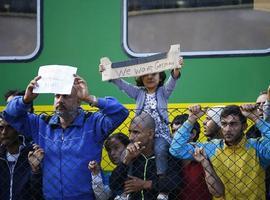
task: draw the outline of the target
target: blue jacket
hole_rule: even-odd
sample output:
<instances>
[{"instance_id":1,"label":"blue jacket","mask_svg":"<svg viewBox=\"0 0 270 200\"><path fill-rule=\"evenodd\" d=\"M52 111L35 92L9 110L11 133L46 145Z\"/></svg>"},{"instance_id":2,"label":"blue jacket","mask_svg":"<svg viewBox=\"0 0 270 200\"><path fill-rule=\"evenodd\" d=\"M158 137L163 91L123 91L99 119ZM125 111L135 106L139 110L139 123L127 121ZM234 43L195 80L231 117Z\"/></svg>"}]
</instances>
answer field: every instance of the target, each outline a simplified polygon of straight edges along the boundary
<instances>
[{"instance_id":1,"label":"blue jacket","mask_svg":"<svg viewBox=\"0 0 270 200\"><path fill-rule=\"evenodd\" d=\"M128 110L124 107L115 99L110 97L98 99L98 106L101 112L86 113L79 107L79 113L70 126L64 129L60 126L58 116L54 115L50 117L28 113L27 111L30 105L24 103L21 97L15 97L7 106L4 112L5 120L20 132L26 135L31 135L35 143L39 144L44 149L45 153L43 164L43 191L45 199L64 200L88 200L95 199L91 185L91 174L87 168L89 160L96 160L100 162L103 143L107 136L115 130L128 116Z\"/></svg>"},{"instance_id":2,"label":"blue jacket","mask_svg":"<svg viewBox=\"0 0 270 200\"><path fill-rule=\"evenodd\" d=\"M172 77L172 75L171 74L169 78L164 85L158 88L156 92L156 96L158 104L157 105L157 109L162 120L164 120L167 124L169 123L167 106L168 104L168 99L174 89L175 88L177 79L179 79L180 75L176 79ZM115 84L120 90L124 92L131 98L135 99L136 101L136 115L138 115L142 112L144 108L144 104L146 96L147 90L143 87L141 87L135 86L121 79L115 79L110 81Z\"/></svg>"}]
</instances>

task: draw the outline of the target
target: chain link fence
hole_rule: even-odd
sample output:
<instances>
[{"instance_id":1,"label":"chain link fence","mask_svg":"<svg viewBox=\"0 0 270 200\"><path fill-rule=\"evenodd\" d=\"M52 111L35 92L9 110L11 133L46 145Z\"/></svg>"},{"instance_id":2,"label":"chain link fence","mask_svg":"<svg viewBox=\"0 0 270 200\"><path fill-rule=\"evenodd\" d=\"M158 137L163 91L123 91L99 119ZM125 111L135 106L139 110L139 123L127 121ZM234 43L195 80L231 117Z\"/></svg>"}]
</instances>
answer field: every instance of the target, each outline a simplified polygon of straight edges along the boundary
<instances>
[{"instance_id":1,"label":"chain link fence","mask_svg":"<svg viewBox=\"0 0 270 200\"><path fill-rule=\"evenodd\" d=\"M127 180L136 182L138 185L134 186L139 192L139 196L134 196L130 195L126 196L121 195L127 183L115 182L113 183L108 180L116 180L123 175L119 173L116 178L110 178L111 172L115 170L116 166L110 159L115 159L112 155L108 156L108 152L103 148L101 160L95 160L97 163L85 163L85 170L89 170L89 182L92 181L94 191L98 193L96 199L197 199L213 199L213 196L224 196L220 199L239 199L243 198L250 199L269 199L267 195L269 187L269 167L267 168L270 161L268 124L258 123L257 128L252 121L248 120L246 129L239 122L239 118L223 122L220 121L220 114L224 107L218 107L212 108L202 108L205 113L193 127L184 127L181 133L176 131L187 120L189 112L187 108L171 107L168 109L170 125L170 129L175 135L187 134L194 135L191 139L183 137L177 136L178 139L173 140L170 151L174 156L167 156L170 164L172 159L174 163L173 170L168 163L169 173L171 171L175 177L170 176L170 180L161 180L163 176L155 176L155 162L148 159L148 166L143 162L139 166L135 164L131 170L127 171ZM12 148L7 151L4 144L11 138L1 137L0 166L1 181L0 182L0 199L43 199L42 184L42 174L51 172L42 171L43 165L42 159L47 159L50 163L50 158L45 156L54 145L58 146L57 141L52 141L51 146L47 146L40 150L38 146L27 145L32 142L31 138L19 136L18 140L25 146L19 145L21 154L12 154ZM128 137L131 129L130 124L135 115L135 109L129 109L130 113L128 118L114 131L113 135L122 133ZM239 143L231 146L223 142L223 133L227 130L226 140L231 141L237 128L244 133L243 139L239 138ZM74 181L68 174L60 174L67 183L46 182L51 186L51 190L58 190L61 184L63 184L64 190L69 188L68 184ZM81 165L80 160L81 155L72 155L78 159L74 162L68 160L60 165L73 171L78 168L76 166ZM146 182L137 182L140 180L146 181L148 179L153 180L151 190L145 186ZM114 193L109 186L114 185L122 189L120 193ZM37 114L49 116L54 113L50 111L42 112L38 111ZM135 166L143 170L141 177L131 178L139 173ZM150 192L158 188L164 190L165 195L161 198L160 191ZM172 186L171 190L165 187L161 188L162 183ZM11 128L7 125L1 124L1 130ZM208 166L204 161L198 162L204 158L209 161ZM160 183L157 187L154 183L155 181ZM210 131L216 133L215 135L210 135ZM101 176L99 176L98 170L102 171ZM78 142L83 139L79 137ZM65 152L69 152L67 150L61 149ZM77 178L81 178L79 173ZM51 176L52 180L56 177ZM103 145L103 142L97 145ZM119 148L117 145L113 148Z\"/></svg>"}]
</instances>

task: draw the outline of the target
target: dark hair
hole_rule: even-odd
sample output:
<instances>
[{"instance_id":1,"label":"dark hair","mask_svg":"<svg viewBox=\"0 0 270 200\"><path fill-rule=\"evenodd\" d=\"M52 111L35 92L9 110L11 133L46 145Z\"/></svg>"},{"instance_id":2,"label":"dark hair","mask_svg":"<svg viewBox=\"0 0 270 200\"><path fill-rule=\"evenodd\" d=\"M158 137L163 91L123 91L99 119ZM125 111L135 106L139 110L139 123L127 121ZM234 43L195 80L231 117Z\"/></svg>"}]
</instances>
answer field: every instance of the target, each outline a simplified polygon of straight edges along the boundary
<instances>
[{"instance_id":1,"label":"dark hair","mask_svg":"<svg viewBox=\"0 0 270 200\"><path fill-rule=\"evenodd\" d=\"M24 96L25 94L25 90L20 91L16 89L14 90L9 90L4 94L4 98L6 102L7 100L10 96ZM34 112L33 102L31 102L31 106L29 112L32 113Z\"/></svg>"},{"instance_id":2,"label":"dark hair","mask_svg":"<svg viewBox=\"0 0 270 200\"><path fill-rule=\"evenodd\" d=\"M4 94L4 98L6 102L7 100L10 96L22 96L26 93L24 91L20 91L16 89L14 90L9 90Z\"/></svg>"},{"instance_id":3,"label":"dark hair","mask_svg":"<svg viewBox=\"0 0 270 200\"><path fill-rule=\"evenodd\" d=\"M230 115L234 115L239 117L241 123L244 124L247 122L247 119L242 113L239 106L235 105L229 105L225 107L224 108L222 112L221 113L220 119L221 117L221 119L226 117Z\"/></svg>"},{"instance_id":4,"label":"dark hair","mask_svg":"<svg viewBox=\"0 0 270 200\"><path fill-rule=\"evenodd\" d=\"M160 80L158 87L163 86L166 78L166 74L163 70L162 72L159 72ZM142 87L144 86L142 79L143 76L138 76L140 77L135 78L136 84L137 86Z\"/></svg>"},{"instance_id":5,"label":"dark hair","mask_svg":"<svg viewBox=\"0 0 270 200\"><path fill-rule=\"evenodd\" d=\"M171 127L172 129L172 125L175 124L179 125L179 124L183 125L185 121L187 121L189 115L187 114L180 114L182 115L177 115L173 120L171 123ZM196 121L193 127L192 132L196 131L195 132L196 134L193 140L193 142L196 142L198 140L200 132L200 124Z\"/></svg>"},{"instance_id":6,"label":"dark hair","mask_svg":"<svg viewBox=\"0 0 270 200\"><path fill-rule=\"evenodd\" d=\"M124 146L126 146L130 143L129 138L128 136L120 132L109 136L106 140L104 144L105 149L108 151L109 151L110 147L110 141L115 138L116 139L120 141Z\"/></svg>"}]
</instances>

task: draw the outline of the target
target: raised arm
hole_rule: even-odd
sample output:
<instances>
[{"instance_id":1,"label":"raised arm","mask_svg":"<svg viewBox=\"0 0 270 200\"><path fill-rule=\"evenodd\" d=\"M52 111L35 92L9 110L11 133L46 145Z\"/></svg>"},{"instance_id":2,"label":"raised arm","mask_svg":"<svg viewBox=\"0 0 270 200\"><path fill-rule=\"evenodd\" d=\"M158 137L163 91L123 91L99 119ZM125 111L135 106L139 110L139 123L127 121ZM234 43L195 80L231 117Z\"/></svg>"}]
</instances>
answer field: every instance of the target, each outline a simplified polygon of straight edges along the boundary
<instances>
[{"instance_id":1,"label":"raised arm","mask_svg":"<svg viewBox=\"0 0 270 200\"><path fill-rule=\"evenodd\" d=\"M111 192L109 186L104 184L103 182L103 178L102 178L100 165L95 161L90 161L88 165L88 169L91 171L92 181L92 188L94 192L95 196L97 200L106 200L110 198Z\"/></svg>"},{"instance_id":2,"label":"raised arm","mask_svg":"<svg viewBox=\"0 0 270 200\"><path fill-rule=\"evenodd\" d=\"M35 130L35 127L38 126L38 117L37 115L28 113L29 108L31 107L31 102L39 95L34 93L33 94L33 90L37 85L37 81L41 79L41 78L42 77L38 76L31 80L26 89L25 94L23 97L19 96L14 97L8 104L3 113L5 120L13 127L19 132L25 135L32 136L33 140L37 134L37 132L31 130Z\"/></svg>"},{"instance_id":3,"label":"raised arm","mask_svg":"<svg viewBox=\"0 0 270 200\"><path fill-rule=\"evenodd\" d=\"M125 93L131 98L136 99L138 94L140 90L140 88L131 84L120 78L116 79L115 79L108 81L111 82L116 85L119 89ZM101 63L99 66L99 72L104 72L102 71L106 70L104 66Z\"/></svg>"},{"instance_id":4,"label":"raised arm","mask_svg":"<svg viewBox=\"0 0 270 200\"><path fill-rule=\"evenodd\" d=\"M193 154L194 152L194 145L188 142L191 136L191 133L193 126L195 123L204 113L202 110L200 105L194 105L189 108L189 115L188 119L181 127L176 133L171 144L171 146L169 150L172 155L178 158L185 159L193 159L192 153ZM203 144L195 143L200 146Z\"/></svg>"},{"instance_id":5,"label":"raised arm","mask_svg":"<svg viewBox=\"0 0 270 200\"><path fill-rule=\"evenodd\" d=\"M255 123L256 123L256 126L260 131L262 135L262 137L258 140L250 140L250 144L253 145L257 152L258 157L259 156L261 164L265 169L268 165L269 167L270 159L270 123L265 122L264 120L260 118L257 110L256 105L252 104L245 104L240 106L243 115L247 117Z\"/></svg>"},{"instance_id":6,"label":"raised arm","mask_svg":"<svg viewBox=\"0 0 270 200\"><path fill-rule=\"evenodd\" d=\"M223 197L225 193L225 188L223 183L216 173L212 165L208 159L207 158L204 150L201 146L201 148L196 147L193 156L196 161L201 163L205 173L205 179L209 192L215 197Z\"/></svg>"},{"instance_id":7,"label":"raised arm","mask_svg":"<svg viewBox=\"0 0 270 200\"><path fill-rule=\"evenodd\" d=\"M176 85L177 80L180 78L181 74L181 68L182 68L184 64L183 57L179 57L179 64L180 68L177 66L178 67L172 70L170 75L168 79L164 85L164 92L166 97L168 98L170 96Z\"/></svg>"},{"instance_id":8,"label":"raised arm","mask_svg":"<svg viewBox=\"0 0 270 200\"><path fill-rule=\"evenodd\" d=\"M264 120L260 118L258 111L255 104L244 104L240 106L242 114L246 117L248 118L256 124L256 126L260 131L263 137L270 140L270 123L268 123Z\"/></svg>"},{"instance_id":9,"label":"raised arm","mask_svg":"<svg viewBox=\"0 0 270 200\"><path fill-rule=\"evenodd\" d=\"M269 123L270 123L270 87L269 85L267 92L267 99L264 105L263 106L263 112L264 120Z\"/></svg>"},{"instance_id":10,"label":"raised arm","mask_svg":"<svg viewBox=\"0 0 270 200\"><path fill-rule=\"evenodd\" d=\"M122 79L116 79L109 81L111 82L115 85L122 91L127 94L130 98L135 99L136 99L140 91L140 88L136 86L132 85L134 84L129 83L126 81Z\"/></svg>"},{"instance_id":11,"label":"raised arm","mask_svg":"<svg viewBox=\"0 0 270 200\"><path fill-rule=\"evenodd\" d=\"M127 117L129 113L127 109L114 98L110 97L102 98L97 98L94 96L89 94L89 93L86 81L77 75L75 75L74 88L76 89L78 98L82 101L83 101L89 104L89 105L98 107L101 111L94 114L94 119L96 123L96 127L97 133L102 133L102 135L106 137L106 136L114 131Z\"/></svg>"}]
</instances>

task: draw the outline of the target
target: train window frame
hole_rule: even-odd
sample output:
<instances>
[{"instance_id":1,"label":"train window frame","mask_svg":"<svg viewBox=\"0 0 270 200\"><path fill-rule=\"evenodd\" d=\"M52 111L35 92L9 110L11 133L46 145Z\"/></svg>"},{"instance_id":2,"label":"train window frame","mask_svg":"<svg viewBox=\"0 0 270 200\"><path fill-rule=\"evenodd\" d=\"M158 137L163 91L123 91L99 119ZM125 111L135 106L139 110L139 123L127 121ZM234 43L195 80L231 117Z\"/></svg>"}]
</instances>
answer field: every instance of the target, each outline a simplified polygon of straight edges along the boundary
<instances>
[{"instance_id":1,"label":"train window frame","mask_svg":"<svg viewBox=\"0 0 270 200\"><path fill-rule=\"evenodd\" d=\"M41 12L42 6L42 0L36 0L37 4L36 19L36 45L32 53L25 55L20 55L0 56L0 62L13 62L13 61L17 62L24 61L28 61L33 59L37 57L40 52L42 46L41 45L41 20L42 20L41 16L42 10Z\"/></svg>"},{"instance_id":2,"label":"train window frame","mask_svg":"<svg viewBox=\"0 0 270 200\"><path fill-rule=\"evenodd\" d=\"M193 51L185 52L181 51L181 55L187 57L217 57L238 56L242 56L263 55L269 55L270 53L270 46L269 48L263 49L254 49L244 50L246 49L240 50L230 50L210 51ZM122 0L122 46L126 54L130 56L131 57L144 57L154 55L161 52L143 53L139 52L135 52L129 47L128 40L128 0Z\"/></svg>"}]
</instances>

